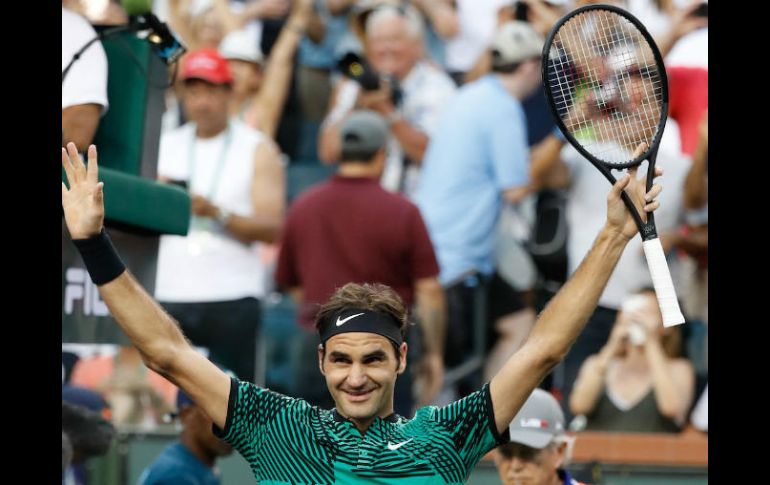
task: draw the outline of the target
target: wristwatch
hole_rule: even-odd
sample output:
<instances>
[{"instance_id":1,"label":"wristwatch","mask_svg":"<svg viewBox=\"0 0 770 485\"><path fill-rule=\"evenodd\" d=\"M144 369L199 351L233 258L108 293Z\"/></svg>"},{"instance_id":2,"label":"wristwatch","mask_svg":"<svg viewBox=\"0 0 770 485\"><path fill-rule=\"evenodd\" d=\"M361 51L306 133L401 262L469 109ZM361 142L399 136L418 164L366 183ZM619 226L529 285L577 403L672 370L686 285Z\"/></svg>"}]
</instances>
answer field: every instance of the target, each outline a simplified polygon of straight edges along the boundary
<instances>
[{"instance_id":1,"label":"wristwatch","mask_svg":"<svg viewBox=\"0 0 770 485\"><path fill-rule=\"evenodd\" d=\"M231 215L232 215L230 211L223 209L219 208L216 218L218 222L222 227L226 227L229 219Z\"/></svg>"}]
</instances>

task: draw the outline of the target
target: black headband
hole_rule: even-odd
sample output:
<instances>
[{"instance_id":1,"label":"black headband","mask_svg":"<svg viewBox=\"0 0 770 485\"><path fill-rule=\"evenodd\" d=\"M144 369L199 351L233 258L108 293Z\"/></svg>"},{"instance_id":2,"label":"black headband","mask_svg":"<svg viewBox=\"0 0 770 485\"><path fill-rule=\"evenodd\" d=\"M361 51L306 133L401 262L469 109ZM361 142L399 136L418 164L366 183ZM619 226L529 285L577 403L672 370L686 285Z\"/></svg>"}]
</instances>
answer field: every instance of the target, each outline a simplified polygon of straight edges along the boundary
<instances>
[{"instance_id":1,"label":"black headband","mask_svg":"<svg viewBox=\"0 0 770 485\"><path fill-rule=\"evenodd\" d=\"M389 339L397 345L401 344L403 340L399 323L390 315L369 310L352 308L346 308L332 315L327 323L319 331L320 337L323 344L331 337L342 333L355 332L364 332L377 334Z\"/></svg>"}]
</instances>

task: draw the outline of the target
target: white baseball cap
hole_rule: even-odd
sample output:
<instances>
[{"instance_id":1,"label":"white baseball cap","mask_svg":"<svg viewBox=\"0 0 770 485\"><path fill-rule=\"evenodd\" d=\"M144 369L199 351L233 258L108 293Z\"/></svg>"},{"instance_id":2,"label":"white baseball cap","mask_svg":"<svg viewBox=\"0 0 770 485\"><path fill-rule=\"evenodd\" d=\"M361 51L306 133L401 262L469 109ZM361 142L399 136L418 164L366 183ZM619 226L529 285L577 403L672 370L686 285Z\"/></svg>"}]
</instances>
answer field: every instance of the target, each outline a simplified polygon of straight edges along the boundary
<instances>
[{"instance_id":1,"label":"white baseball cap","mask_svg":"<svg viewBox=\"0 0 770 485\"><path fill-rule=\"evenodd\" d=\"M262 65L264 61L264 57L257 44L257 40L251 31L242 30L238 30L230 33L223 39L219 47L219 51L223 58L230 60L240 60L254 63Z\"/></svg>"},{"instance_id":2,"label":"white baseball cap","mask_svg":"<svg viewBox=\"0 0 770 485\"><path fill-rule=\"evenodd\" d=\"M555 437L565 433L565 418L560 406L555 398L549 393L541 389L536 388L509 425L509 434L511 442L519 443L534 448L541 449L551 443Z\"/></svg>"},{"instance_id":3,"label":"white baseball cap","mask_svg":"<svg viewBox=\"0 0 770 485\"><path fill-rule=\"evenodd\" d=\"M544 43L544 39L529 23L521 21L509 21L502 25L496 32L493 39L491 47L492 53L492 62L495 67L519 63L531 59L541 57Z\"/></svg>"}]
</instances>

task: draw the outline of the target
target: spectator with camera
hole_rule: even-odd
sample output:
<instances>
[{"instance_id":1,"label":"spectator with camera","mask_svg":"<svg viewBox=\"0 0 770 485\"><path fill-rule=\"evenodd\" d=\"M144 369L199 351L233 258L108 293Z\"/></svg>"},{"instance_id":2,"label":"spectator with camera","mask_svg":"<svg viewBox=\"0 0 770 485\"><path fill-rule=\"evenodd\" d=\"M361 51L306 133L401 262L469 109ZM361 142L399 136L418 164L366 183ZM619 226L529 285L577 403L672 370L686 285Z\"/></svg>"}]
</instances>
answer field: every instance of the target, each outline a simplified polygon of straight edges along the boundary
<instances>
[{"instance_id":1,"label":"spectator with camera","mask_svg":"<svg viewBox=\"0 0 770 485\"><path fill-rule=\"evenodd\" d=\"M654 289L642 289L625 300L609 339L600 352L586 359L581 369L569 400L571 412L576 415L586 415L587 421L586 430L638 432L678 432L684 423L693 399L695 383L693 366L687 359L679 357L681 348L681 327L664 328Z\"/></svg>"},{"instance_id":2,"label":"spectator with camera","mask_svg":"<svg viewBox=\"0 0 770 485\"><path fill-rule=\"evenodd\" d=\"M370 109L382 115L388 121L389 131L386 165L380 182L390 191L399 191L409 196L413 194L429 138L436 124L441 109L454 94L456 88L448 75L424 59L423 22L415 8L384 5L374 9L365 19L365 60L350 63L349 74L355 79L343 79L335 89L319 138L319 157L327 164L339 162L340 153L339 126L345 116L353 109ZM370 84L369 80L376 75L376 82ZM365 69L370 64L371 71Z\"/></svg>"}]
</instances>

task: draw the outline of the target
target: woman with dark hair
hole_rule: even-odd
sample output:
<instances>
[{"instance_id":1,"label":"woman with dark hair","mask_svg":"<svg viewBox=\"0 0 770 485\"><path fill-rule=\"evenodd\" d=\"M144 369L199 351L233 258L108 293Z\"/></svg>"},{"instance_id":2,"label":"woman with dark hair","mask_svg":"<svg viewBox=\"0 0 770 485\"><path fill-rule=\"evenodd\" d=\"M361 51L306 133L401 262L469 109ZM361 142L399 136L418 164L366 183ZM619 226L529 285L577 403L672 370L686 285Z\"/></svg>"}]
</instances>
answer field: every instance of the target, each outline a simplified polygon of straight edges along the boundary
<instances>
[{"instance_id":1,"label":"woman with dark hair","mask_svg":"<svg viewBox=\"0 0 770 485\"><path fill-rule=\"evenodd\" d=\"M654 290L644 289L630 296L624 303L608 341L599 353L588 358L582 366L569 399L570 411L576 415L585 415L587 419L586 430L640 432L678 432L683 424L693 398L695 378L692 364L685 358L680 358L681 340L681 329L677 327L663 328L661 315Z\"/></svg>"}]
</instances>

